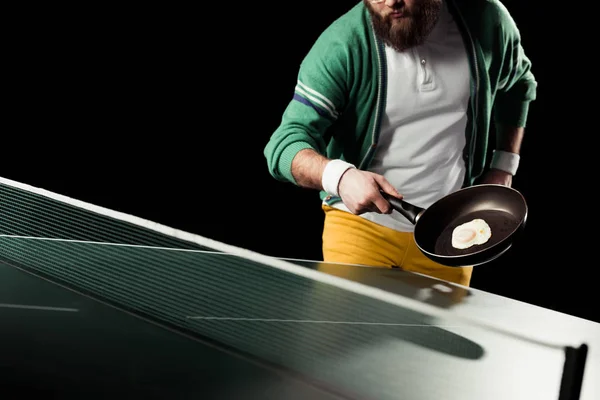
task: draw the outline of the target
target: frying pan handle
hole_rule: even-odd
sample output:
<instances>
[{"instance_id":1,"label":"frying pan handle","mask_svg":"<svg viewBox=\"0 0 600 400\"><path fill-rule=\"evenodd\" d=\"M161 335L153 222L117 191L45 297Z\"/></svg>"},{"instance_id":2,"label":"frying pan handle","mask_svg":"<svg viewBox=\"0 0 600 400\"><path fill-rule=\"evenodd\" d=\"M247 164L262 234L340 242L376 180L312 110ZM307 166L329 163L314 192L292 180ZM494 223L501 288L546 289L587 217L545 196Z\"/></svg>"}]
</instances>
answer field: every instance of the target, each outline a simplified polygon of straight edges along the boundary
<instances>
[{"instance_id":1,"label":"frying pan handle","mask_svg":"<svg viewBox=\"0 0 600 400\"><path fill-rule=\"evenodd\" d=\"M405 217L415 226L419 218L425 209L414 205L390 195L382 191L380 191L382 195L390 204L394 209L400 213Z\"/></svg>"}]
</instances>

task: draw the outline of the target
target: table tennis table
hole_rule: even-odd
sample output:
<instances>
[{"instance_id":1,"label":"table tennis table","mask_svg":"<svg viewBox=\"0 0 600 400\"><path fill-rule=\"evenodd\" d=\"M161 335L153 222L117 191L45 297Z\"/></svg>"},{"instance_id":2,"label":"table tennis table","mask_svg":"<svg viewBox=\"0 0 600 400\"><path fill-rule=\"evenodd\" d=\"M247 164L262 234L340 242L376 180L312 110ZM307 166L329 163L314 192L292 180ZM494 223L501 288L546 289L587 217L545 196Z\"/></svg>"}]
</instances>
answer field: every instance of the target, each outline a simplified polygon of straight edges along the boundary
<instances>
[{"instance_id":1,"label":"table tennis table","mask_svg":"<svg viewBox=\"0 0 600 400\"><path fill-rule=\"evenodd\" d=\"M59 399L143 398L148 399L416 399L512 399L594 400L600 398L600 327L598 323L471 288L396 269L276 258L241 249L0 177L0 376L3 399L23 399L27 394Z\"/></svg>"}]
</instances>

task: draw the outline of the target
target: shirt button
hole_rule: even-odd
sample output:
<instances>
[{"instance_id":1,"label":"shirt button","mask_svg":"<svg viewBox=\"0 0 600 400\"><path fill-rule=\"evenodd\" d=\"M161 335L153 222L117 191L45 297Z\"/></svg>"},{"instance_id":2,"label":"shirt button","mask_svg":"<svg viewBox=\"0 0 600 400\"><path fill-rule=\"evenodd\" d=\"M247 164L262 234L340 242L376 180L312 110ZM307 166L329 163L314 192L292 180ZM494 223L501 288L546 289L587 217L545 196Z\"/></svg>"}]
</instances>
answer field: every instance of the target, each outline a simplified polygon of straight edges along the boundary
<instances>
[{"instance_id":1,"label":"shirt button","mask_svg":"<svg viewBox=\"0 0 600 400\"><path fill-rule=\"evenodd\" d=\"M421 64L424 65L426 64L426 60L424 59L425 58L421 59Z\"/></svg>"}]
</instances>

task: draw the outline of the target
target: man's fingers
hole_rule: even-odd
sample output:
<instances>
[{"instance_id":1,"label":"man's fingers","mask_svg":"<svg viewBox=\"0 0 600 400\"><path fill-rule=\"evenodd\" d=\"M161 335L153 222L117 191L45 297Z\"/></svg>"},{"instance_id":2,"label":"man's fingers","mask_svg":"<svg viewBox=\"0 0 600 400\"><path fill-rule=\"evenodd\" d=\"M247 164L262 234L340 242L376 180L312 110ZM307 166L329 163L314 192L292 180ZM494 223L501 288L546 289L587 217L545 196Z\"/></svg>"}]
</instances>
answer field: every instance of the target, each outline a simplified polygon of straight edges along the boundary
<instances>
[{"instance_id":1,"label":"man's fingers","mask_svg":"<svg viewBox=\"0 0 600 400\"><path fill-rule=\"evenodd\" d=\"M402 199L403 195L381 175L374 175L374 178L377 183L381 189L382 190L386 193L395 197Z\"/></svg>"},{"instance_id":2,"label":"man's fingers","mask_svg":"<svg viewBox=\"0 0 600 400\"><path fill-rule=\"evenodd\" d=\"M384 214L388 214L392 213L393 209L393 208L390 204L385 198L380 195L378 198L373 201L373 203L376 208L375 212L379 212Z\"/></svg>"},{"instance_id":3,"label":"man's fingers","mask_svg":"<svg viewBox=\"0 0 600 400\"><path fill-rule=\"evenodd\" d=\"M393 208L381 192L383 192L391 196L398 198L403 198L402 194L393 186L381 175L374 175L374 178L378 185L380 190L379 196L376 197L373 201L374 204L381 213L385 214L389 214L393 212Z\"/></svg>"},{"instance_id":4,"label":"man's fingers","mask_svg":"<svg viewBox=\"0 0 600 400\"><path fill-rule=\"evenodd\" d=\"M383 190L379 188L375 194L376 195L372 198L373 210L375 212L379 212L385 214L389 214L393 212L393 208L387 199Z\"/></svg>"}]
</instances>

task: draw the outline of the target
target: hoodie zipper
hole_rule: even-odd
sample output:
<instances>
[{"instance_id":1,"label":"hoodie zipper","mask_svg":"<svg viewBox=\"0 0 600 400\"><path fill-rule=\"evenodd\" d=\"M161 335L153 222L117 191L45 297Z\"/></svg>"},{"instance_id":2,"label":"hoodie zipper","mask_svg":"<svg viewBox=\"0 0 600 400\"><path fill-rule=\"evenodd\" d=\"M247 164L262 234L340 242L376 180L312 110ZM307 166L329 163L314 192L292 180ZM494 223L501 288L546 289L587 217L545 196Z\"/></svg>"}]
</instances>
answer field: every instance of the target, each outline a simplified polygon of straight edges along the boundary
<instances>
[{"instance_id":1,"label":"hoodie zipper","mask_svg":"<svg viewBox=\"0 0 600 400\"><path fill-rule=\"evenodd\" d=\"M480 82L479 68L477 58L475 43L465 21L463 16L455 3L454 7L461 20L462 24L468 36L474 69L475 81L475 86L472 95L473 120L469 152L467 155L468 167L470 174L472 174L473 158L470 153L475 151L475 147L477 142L476 134L477 130L478 112L478 108L479 102L478 98Z\"/></svg>"},{"instance_id":2,"label":"hoodie zipper","mask_svg":"<svg viewBox=\"0 0 600 400\"><path fill-rule=\"evenodd\" d=\"M382 49L379 43L378 39L373 31L372 31L377 49L377 56L379 72L377 85L378 85L377 93L376 108L375 123L371 135L371 147L370 151L366 152L364 156L359 165L359 169L363 169L366 165L367 160L372 153L376 145L376 134L380 126L381 112L383 108L382 104L382 96L381 96L383 85L383 66L382 57L381 53Z\"/></svg>"}]
</instances>

